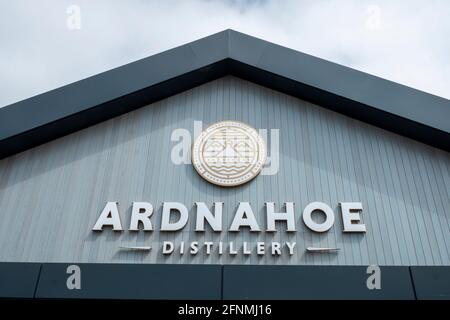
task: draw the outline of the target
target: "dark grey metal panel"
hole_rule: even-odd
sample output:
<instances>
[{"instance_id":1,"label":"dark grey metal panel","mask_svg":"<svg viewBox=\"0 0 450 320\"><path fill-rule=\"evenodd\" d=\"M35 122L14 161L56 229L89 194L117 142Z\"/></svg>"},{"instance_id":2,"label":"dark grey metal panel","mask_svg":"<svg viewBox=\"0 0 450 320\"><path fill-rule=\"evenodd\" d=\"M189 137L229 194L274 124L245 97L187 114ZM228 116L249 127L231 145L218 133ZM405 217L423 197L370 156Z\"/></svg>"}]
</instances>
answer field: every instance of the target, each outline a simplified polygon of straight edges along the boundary
<instances>
[{"instance_id":1,"label":"dark grey metal panel","mask_svg":"<svg viewBox=\"0 0 450 320\"><path fill-rule=\"evenodd\" d=\"M189 300L193 299L216 300L221 298L221 266L215 265L144 265L122 264L77 264L81 270L81 289L68 289L66 283L68 276L66 272L67 268L70 264L58 263L56 264L43 264L40 280L36 293L36 298L67 298L90 299L149 299L170 300L175 299Z\"/></svg>"},{"instance_id":2,"label":"dark grey metal panel","mask_svg":"<svg viewBox=\"0 0 450 320\"><path fill-rule=\"evenodd\" d=\"M410 266L412 278L414 283L417 299L419 300L436 300L441 299L450 300L450 266Z\"/></svg>"},{"instance_id":3,"label":"dark grey metal panel","mask_svg":"<svg viewBox=\"0 0 450 320\"><path fill-rule=\"evenodd\" d=\"M0 263L0 298L33 298L39 275L41 264L39 263Z\"/></svg>"},{"instance_id":4,"label":"dark grey metal panel","mask_svg":"<svg viewBox=\"0 0 450 320\"><path fill-rule=\"evenodd\" d=\"M366 282L369 275L366 273L367 267L361 266L260 266L229 265L224 267L223 274L223 298L227 300L238 299L255 299L259 300L274 299L353 299L361 300L376 299L395 299L410 300L415 298L408 267L381 267L381 289L368 290Z\"/></svg>"}]
</instances>

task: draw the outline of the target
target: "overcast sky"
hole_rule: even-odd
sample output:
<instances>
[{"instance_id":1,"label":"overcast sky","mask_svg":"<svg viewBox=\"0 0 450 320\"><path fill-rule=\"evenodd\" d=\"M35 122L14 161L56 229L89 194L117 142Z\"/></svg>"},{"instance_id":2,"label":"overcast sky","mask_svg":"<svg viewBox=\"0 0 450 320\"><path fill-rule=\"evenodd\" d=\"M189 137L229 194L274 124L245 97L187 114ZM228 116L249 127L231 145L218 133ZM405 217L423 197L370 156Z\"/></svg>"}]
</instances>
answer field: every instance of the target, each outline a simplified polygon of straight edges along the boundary
<instances>
[{"instance_id":1,"label":"overcast sky","mask_svg":"<svg viewBox=\"0 0 450 320\"><path fill-rule=\"evenodd\" d=\"M146 0L81 0L77 1L55 0L16 0L2 1L0 15L0 107L29 97L211 34L229 28L366 72L450 99L450 0L397 1L329 0L190 0Z\"/></svg>"}]
</instances>

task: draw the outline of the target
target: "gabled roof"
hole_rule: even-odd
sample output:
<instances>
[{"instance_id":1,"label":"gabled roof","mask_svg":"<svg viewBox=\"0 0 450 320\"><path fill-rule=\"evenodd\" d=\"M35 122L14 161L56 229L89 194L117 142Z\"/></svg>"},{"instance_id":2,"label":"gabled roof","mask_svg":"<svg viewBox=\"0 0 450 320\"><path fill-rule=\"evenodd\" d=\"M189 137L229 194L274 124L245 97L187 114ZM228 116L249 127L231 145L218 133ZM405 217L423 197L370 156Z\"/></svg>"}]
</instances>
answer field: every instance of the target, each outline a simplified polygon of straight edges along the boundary
<instances>
[{"instance_id":1,"label":"gabled roof","mask_svg":"<svg viewBox=\"0 0 450 320\"><path fill-rule=\"evenodd\" d=\"M0 109L0 159L106 120L226 75L230 74L311 102L346 115L442 149L450 152L450 101L446 99L423 92L268 42L231 30L226 30L213 35L53 90L10 105Z\"/></svg>"}]
</instances>

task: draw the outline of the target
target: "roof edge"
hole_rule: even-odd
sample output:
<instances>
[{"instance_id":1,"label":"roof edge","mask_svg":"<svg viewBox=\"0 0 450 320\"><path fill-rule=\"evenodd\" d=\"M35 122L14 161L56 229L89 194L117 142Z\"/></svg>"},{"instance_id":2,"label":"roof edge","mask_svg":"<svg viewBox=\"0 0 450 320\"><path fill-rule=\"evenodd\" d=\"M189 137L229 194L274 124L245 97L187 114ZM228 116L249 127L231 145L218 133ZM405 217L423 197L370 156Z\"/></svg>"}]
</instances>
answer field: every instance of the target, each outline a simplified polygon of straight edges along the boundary
<instances>
[{"instance_id":1,"label":"roof edge","mask_svg":"<svg viewBox=\"0 0 450 320\"><path fill-rule=\"evenodd\" d=\"M0 159L103 121L226 75L230 74L311 102L346 115L450 152L450 101L442 98L358 71L228 29L221 32L73 83L10 105L0 109Z\"/></svg>"}]
</instances>

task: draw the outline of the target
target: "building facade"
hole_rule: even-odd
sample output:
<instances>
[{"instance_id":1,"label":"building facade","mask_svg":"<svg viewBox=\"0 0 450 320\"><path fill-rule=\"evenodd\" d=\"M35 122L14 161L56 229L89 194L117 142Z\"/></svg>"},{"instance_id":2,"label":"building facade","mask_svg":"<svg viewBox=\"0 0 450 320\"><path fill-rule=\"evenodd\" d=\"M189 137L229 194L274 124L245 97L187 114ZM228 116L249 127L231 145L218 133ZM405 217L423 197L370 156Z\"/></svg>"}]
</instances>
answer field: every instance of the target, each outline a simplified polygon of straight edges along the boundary
<instances>
[{"instance_id":1,"label":"building facade","mask_svg":"<svg viewBox=\"0 0 450 320\"><path fill-rule=\"evenodd\" d=\"M450 105L449 101L228 30L221 33L24 101L0 109L2 159L0 163L0 275L4 296L32 297L143 298L161 299L180 298L294 298L450 298ZM268 157L261 171L250 182L234 187L219 186L204 179L192 166L192 144L209 125L226 120L235 120L255 128L264 140ZM174 282L171 291L157 288L126 294L130 284L124 280L112 287L99 278L100 273L113 278L133 277L154 283L154 272ZM173 224L184 215L170 203L187 208L187 220L179 229L164 231L164 215ZM199 205L217 215L219 204L221 209L220 230L214 230L214 223L199 216ZM151 204L152 214L146 213L152 227L140 220L133 229L133 216L142 213L135 203ZM78 267L88 289L69 288L66 280ZM369 288L370 266L381 269L382 288ZM306 219L309 205L319 203L332 211L332 218L316 207L310 212L311 226ZM29 276L21 289L11 283L18 271ZM193 281L189 292L178 289L184 281ZM94 228L103 213L106 219L99 229ZM326 230L314 229L326 223L333 222ZM110 221L119 217L120 231ZM199 231L198 220L204 221L204 229ZM356 232L351 232L355 225L363 226ZM345 212L347 204L356 206Z\"/></svg>"}]
</instances>

